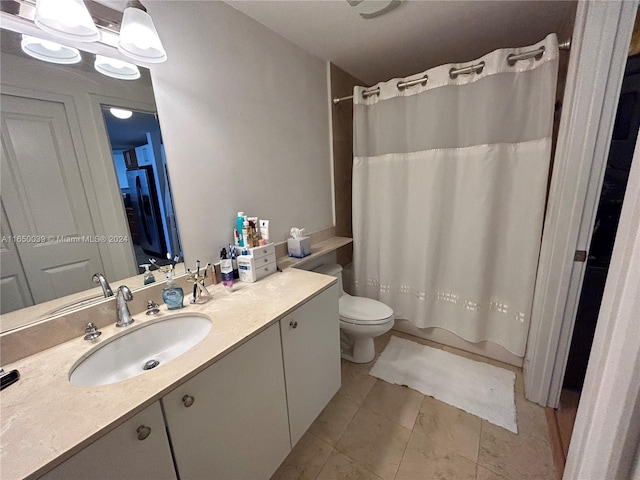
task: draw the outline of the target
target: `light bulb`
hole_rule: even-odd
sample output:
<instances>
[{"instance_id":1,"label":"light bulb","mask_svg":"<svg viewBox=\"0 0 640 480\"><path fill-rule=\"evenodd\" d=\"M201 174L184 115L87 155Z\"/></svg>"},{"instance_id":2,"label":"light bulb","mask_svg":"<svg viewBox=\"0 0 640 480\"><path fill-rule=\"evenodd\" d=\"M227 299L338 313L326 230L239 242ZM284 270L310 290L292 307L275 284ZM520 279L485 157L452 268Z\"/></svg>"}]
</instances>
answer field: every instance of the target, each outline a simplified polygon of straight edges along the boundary
<instances>
[{"instance_id":1,"label":"light bulb","mask_svg":"<svg viewBox=\"0 0 640 480\"><path fill-rule=\"evenodd\" d=\"M46 40L42 40L40 43L43 47L52 52L57 52L61 51L62 47L60 44Z\"/></svg>"},{"instance_id":2,"label":"light bulb","mask_svg":"<svg viewBox=\"0 0 640 480\"><path fill-rule=\"evenodd\" d=\"M120 108L112 107L110 109L110 113L115 117L121 119L130 119L133 114L133 112L129 110L124 109Z\"/></svg>"}]
</instances>

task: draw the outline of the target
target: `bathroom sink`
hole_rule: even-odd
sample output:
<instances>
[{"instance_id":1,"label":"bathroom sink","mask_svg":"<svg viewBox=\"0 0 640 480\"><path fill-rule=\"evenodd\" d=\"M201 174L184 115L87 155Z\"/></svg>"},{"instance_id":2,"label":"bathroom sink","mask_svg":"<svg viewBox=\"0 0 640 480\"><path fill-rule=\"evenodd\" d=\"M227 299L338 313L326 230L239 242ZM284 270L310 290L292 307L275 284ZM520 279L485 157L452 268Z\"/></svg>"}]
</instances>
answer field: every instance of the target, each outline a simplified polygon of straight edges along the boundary
<instances>
[{"instance_id":1,"label":"bathroom sink","mask_svg":"<svg viewBox=\"0 0 640 480\"><path fill-rule=\"evenodd\" d=\"M82 386L106 385L134 377L171 361L189 350L205 338L212 326L211 320L206 317L193 314L169 317L155 322L132 326L126 333L98 346L74 365L71 370L69 377L71 383Z\"/></svg>"}]
</instances>

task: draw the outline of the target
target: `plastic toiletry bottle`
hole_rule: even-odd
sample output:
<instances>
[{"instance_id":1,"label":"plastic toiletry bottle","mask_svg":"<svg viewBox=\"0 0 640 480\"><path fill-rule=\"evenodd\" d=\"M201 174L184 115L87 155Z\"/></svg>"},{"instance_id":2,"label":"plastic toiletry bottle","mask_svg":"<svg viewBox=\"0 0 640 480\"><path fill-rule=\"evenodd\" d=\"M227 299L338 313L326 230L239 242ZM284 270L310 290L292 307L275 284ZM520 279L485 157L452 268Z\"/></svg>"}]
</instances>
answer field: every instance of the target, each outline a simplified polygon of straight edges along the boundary
<instances>
[{"instance_id":1,"label":"plastic toiletry bottle","mask_svg":"<svg viewBox=\"0 0 640 480\"><path fill-rule=\"evenodd\" d=\"M220 265L222 281L223 284L228 291L233 291L233 271L232 260L228 258L226 248L222 247L220 254Z\"/></svg>"},{"instance_id":2,"label":"plastic toiletry bottle","mask_svg":"<svg viewBox=\"0 0 640 480\"><path fill-rule=\"evenodd\" d=\"M258 242L260 237L259 234L259 221L258 217L248 217L249 224L251 228L252 233L253 247L254 247L258 246Z\"/></svg>"},{"instance_id":3,"label":"plastic toiletry bottle","mask_svg":"<svg viewBox=\"0 0 640 480\"><path fill-rule=\"evenodd\" d=\"M238 212L237 215L237 220L236 220L238 236L238 246L243 247L244 245L243 227L244 219L245 219L244 212Z\"/></svg>"},{"instance_id":4,"label":"plastic toiletry bottle","mask_svg":"<svg viewBox=\"0 0 640 480\"><path fill-rule=\"evenodd\" d=\"M246 216L244 219L242 233L243 238L244 242L244 246L248 248L252 248L254 247L253 242L252 230L248 220Z\"/></svg>"},{"instance_id":5,"label":"plastic toiletry bottle","mask_svg":"<svg viewBox=\"0 0 640 480\"><path fill-rule=\"evenodd\" d=\"M184 292L182 288L177 285L173 277L173 270L167 271L167 283L164 289L162 294L163 300L167 306L168 310L173 310L183 308Z\"/></svg>"},{"instance_id":6,"label":"plastic toiletry bottle","mask_svg":"<svg viewBox=\"0 0 640 480\"><path fill-rule=\"evenodd\" d=\"M260 227L260 235L262 240L264 240L265 244L270 242L269 241L269 220L260 219L259 223Z\"/></svg>"},{"instance_id":7,"label":"plastic toiletry bottle","mask_svg":"<svg viewBox=\"0 0 640 480\"><path fill-rule=\"evenodd\" d=\"M151 284L149 283L154 283L156 279L152 272L150 270L151 264L142 264L138 266L145 268L145 271L143 277L143 284L146 285Z\"/></svg>"},{"instance_id":8,"label":"plastic toiletry bottle","mask_svg":"<svg viewBox=\"0 0 640 480\"><path fill-rule=\"evenodd\" d=\"M235 247L231 244L229 246L230 258L232 262L233 276L234 280L238 280L239 278L239 273L237 259L236 251Z\"/></svg>"}]
</instances>

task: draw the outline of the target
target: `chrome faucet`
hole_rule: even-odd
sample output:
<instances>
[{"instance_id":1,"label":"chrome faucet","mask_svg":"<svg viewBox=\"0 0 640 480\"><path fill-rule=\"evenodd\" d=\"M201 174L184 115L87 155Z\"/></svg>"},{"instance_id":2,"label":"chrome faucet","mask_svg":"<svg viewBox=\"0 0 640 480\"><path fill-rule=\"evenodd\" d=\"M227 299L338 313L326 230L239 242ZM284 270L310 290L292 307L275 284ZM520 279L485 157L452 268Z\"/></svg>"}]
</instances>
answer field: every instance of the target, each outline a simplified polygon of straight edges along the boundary
<instances>
[{"instance_id":1,"label":"chrome faucet","mask_svg":"<svg viewBox=\"0 0 640 480\"><path fill-rule=\"evenodd\" d=\"M134 322L134 319L132 318L126 302L133 299L132 293L128 287L122 284L117 290L116 296L117 312L117 318L116 327L122 327L127 326Z\"/></svg>"},{"instance_id":2,"label":"chrome faucet","mask_svg":"<svg viewBox=\"0 0 640 480\"><path fill-rule=\"evenodd\" d=\"M97 273L93 275L92 279L93 283L98 283L101 285L103 292L104 297L107 298L114 295L112 290L104 275L101 273Z\"/></svg>"}]
</instances>

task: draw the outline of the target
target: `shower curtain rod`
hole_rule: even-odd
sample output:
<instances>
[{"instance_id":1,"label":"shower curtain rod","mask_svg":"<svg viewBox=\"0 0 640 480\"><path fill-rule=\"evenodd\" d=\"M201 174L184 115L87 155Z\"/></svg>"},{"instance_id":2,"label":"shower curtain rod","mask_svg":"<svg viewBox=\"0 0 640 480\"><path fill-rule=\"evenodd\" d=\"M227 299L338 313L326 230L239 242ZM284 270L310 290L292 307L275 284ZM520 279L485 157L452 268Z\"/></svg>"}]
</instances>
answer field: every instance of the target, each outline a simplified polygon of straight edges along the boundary
<instances>
[{"instance_id":1,"label":"shower curtain rod","mask_svg":"<svg viewBox=\"0 0 640 480\"><path fill-rule=\"evenodd\" d=\"M519 54L510 54L507 58L508 65L514 65L516 61L542 56L545 49L543 45L537 49ZM461 74L477 73L481 72L484 67L484 61L480 63L457 69L451 69L449 72L450 77L454 78ZM429 76L425 75L424 77L404 82L398 82L396 87L400 90L419 84L426 85ZM361 95L365 98L373 95L377 95L381 92L378 86L377 88L363 91ZM570 50L571 44L570 39L558 45L559 50ZM335 105L345 100L353 99L353 95L337 98L333 98L332 102Z\"/></svg>"}]
</instances>

